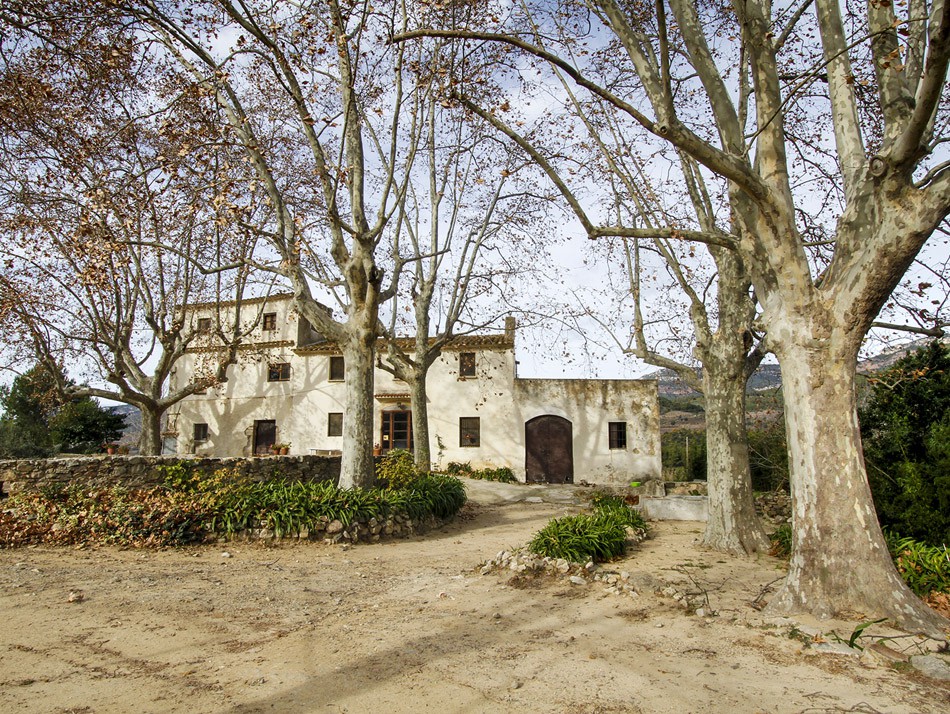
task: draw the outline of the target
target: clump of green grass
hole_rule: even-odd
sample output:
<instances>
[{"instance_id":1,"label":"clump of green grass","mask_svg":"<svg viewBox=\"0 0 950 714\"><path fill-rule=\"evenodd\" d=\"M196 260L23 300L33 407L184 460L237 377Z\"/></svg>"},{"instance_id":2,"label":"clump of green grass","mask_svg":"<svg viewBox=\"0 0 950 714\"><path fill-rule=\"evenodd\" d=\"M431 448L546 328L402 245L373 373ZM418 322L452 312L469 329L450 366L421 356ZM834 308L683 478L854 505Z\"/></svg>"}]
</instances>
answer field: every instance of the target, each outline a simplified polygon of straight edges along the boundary
<instances>
[{"instance_id":1,"label":"clump of green grass","mask_svg":"<svg viewBox=\"0 0 950 714\"><path fill-rule=\"evenodd\" d=\"M532 552L547 557L564 559L573 562L603 562L622 556L625 551L629 528L646 531L646 525L640 514L629 507L620 496L602 495L592 499L594 513L569 516L552 520L534 536L527 548Z\"/></svg>"},{"instance_id":2,"label":"clump of green grass","mask_svg":"<svg viewBox=\"0 0 950 714\"><path fill-rule=\"evenodd\" d=\"M769 535L769 539L771 544L769 554L773 556L787 559L791 556L792 542L792 535L791 526L787 524L783 524L777 528L774 532Z\"/></svg>"}]
</instances>

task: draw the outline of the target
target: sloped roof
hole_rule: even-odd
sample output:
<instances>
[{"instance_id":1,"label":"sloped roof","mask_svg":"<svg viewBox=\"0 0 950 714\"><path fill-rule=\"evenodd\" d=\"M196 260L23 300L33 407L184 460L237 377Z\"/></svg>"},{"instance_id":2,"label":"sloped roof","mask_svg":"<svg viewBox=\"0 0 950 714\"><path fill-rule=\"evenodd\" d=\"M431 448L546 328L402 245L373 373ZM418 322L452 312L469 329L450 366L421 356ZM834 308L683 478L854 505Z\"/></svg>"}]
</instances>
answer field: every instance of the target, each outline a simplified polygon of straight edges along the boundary
<instances>
[{"instance_id":1,"label":"sloped roof","mask_svg":"<svg viewBox=\"0 0 950 714\"><path fill-rule=\"evenodd\" d=\"M514 340L503 334L488 334L482 335L474 334L454 337L441 349L445 351L461 351L467 349L488 349L501 350L512 349L514 345ZM341 350L335 342L326 342L298 347L293 351L298 354L340 354ZM402 349L410 352L414 347L416 341L412 338L397 338L396 343ZM377 339L377 351L384 351L386 342L382 339ZM435 342L434 337L429 342Z\"/></svg>"}]
</instances>

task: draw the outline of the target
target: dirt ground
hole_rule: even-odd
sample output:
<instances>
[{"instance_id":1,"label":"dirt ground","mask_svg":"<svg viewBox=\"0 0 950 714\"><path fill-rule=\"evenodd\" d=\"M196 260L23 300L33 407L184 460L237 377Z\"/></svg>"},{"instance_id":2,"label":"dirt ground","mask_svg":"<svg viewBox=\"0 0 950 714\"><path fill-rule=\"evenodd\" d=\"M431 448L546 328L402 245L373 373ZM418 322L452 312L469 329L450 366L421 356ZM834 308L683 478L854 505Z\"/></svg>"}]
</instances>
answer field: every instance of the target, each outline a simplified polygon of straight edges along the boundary
<instances>
[{"instance_id":1,"label":"dirt ground","mask_svg":"<svg viewBox=\"0 0 950 714\"><path fill-rule=\"evenodd\" d=\"M480 565L501 550L521 545L551 517L578 510L576 505L497 498L477 492L461 519L423 538L351 547L313 543L272 545L233 543L164 551L39 548L0 551L0 711L5 712L526 712L761 712L950 712L950 683L929 679L911 668L866 651L863 655L831 652L834 632L847 639L857 623L792 621L768 618L751 604L767 600L768 586L782 576L782 563L766 556L749 561L700 550L695 543L701 523L654 523L653 538L604 571L629 572L640 596L610 595L599 582L578 586L562 580L525 578L509 573L480 574ZM908 636L889 645L915 654L920 642ZM688 610L676 599L683 593L693 602Z\"/></svg>"}]
</instances>

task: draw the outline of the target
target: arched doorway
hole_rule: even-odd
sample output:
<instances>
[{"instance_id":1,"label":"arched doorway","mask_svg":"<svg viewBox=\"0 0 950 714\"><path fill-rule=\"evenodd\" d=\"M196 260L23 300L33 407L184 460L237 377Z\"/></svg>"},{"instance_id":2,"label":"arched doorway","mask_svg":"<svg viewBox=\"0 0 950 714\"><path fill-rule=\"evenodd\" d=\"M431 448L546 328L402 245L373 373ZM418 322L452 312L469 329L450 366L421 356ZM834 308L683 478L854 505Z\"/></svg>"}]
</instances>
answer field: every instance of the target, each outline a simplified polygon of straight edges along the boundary
<instances>
[{"instance_id":1,"label":"arched doorway","mask_svg":"<svg viewBox=\"0 0 950 714\"><path fill-rule=\"evenodd\" d=\"M534 418L525 423L525 444L526 452L525 469L527 482L565 483L573 483L573 464L572 423L566 419L555 415L544 415Z\"/></svg>"}]
</instances>

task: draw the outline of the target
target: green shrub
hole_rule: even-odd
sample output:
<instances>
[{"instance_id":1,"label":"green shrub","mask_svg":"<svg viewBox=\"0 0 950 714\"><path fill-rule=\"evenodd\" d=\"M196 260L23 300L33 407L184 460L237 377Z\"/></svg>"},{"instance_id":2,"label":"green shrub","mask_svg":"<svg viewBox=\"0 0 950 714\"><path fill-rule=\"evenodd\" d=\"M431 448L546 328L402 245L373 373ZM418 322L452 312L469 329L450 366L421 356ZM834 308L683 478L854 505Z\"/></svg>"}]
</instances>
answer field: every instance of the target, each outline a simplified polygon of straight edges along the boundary
<instances>
[{"instance_id":1,"label":"green shrub","mask_svg":"<svg viewBox=\"0 0 950 714\"><path fill-rule=\"evenodd\" d=\"M626 529L616 516L608 514L589 515L581 514L552 520L535 535L528 547L530 551L543 556L554 558L561 558L574 562L583 562L591 559L596 562L609 560L621 556L625 551Z\"/></svg>"},{"instance_id":2,"label":"green shrub","mask_svg":"<svg viewBox=\"0 0 950 714\"><path fill-rule=\"evenodd\" d=\"M911 589L920 597L925 597L934 592L950 593L950 550L945 546L935 547L910 538L901 538L891 533L886 534L889 549L898 571Z\"/></svg>"},{"instance_id":3,"label":"green shrub","mask_svg":"<svg viewBox=\"0 0 950 714\"><path fill-rule=\"evenodd\" d=\"M450 475L459 475L478 480L483 480L495 482L511 483L518 482L513 472L508 466L493 468L474 469L469 463L450 462L446 467L445 472Z\"/></svg>"},{"instance_id":4,"label":"green shrub","mask_svg":"<svg viewBox=\"0 0 950 714\"><path fill-rule=\"evenodd\" d=\"M166 467L164 487L136 491L117 488L89 491L77 486L45 488L42 492L11 498L0 518L0 546L9 547L39 542L62 543L96 542L140 546L170 546L199 541L209 534L233 534L247 529L268 528L278 536L297 534L336 519L344 524L402 514L417 520L431 516L444 520L455 515L466 501L464 486L457 478L440 475L419 476L402 488L342 490L330 482L316 483L292 482L277 478L257 483L235 471L224 469L208 474L191 470L183 463Z\"/></svg>"},{"instance_id":5,"label":"green shrub","mask_svg":"<svg viewBox=\"0 0 950 714\"><path fill-rule=\"evenodd\" d=\"M646 530L647 525L641 514L630 506L622 496L608 493L595 493L591 499L591 503L595 513L612 514L626 527L637 529Z\"/></svg>"},{"instance_id":6,"label":"green shrub","mask_svg":"<svg viewBox=\"0 0 950 714\"><path fill-rule=\"evenodd\" d=\"M376 469L377 479L380 487L398 489L405 488L412 484L421 474L416 468L413 456L409 451L401 449L393 449L380 459Z\"/></svg>"},{"instance_id":7,"label":"green shrub","mask_svg":"<svg viewBox=\"0 0 950 714\"><path fill-rule=\"evenodd\" d=\"M879 519L882 525L900 534L934 546L950 543L950 350L937 341L900 359L889 369L869 379L872 391L860 414L860 419L868 477Z\"/></svg>"},{"instance_id":8,"label":"green shrub","mask_svg":"<svg viewBox=\"0 0 950 714\"><path fill-rule=\"evenodd\" d=\"M551 558L562 558L573 562L606 561L623 555L626 545L628 527L645 531L647 526L639 513L628 506L622 497L609 494L598 494L591 500L595 513L571 516L552 520L534 536L528 547L531 552Z\"/></svg>"}]
</instances>

